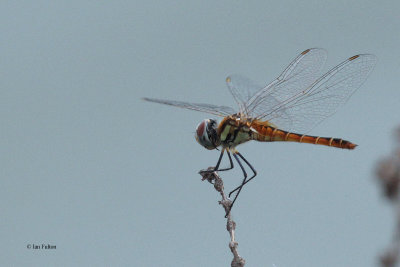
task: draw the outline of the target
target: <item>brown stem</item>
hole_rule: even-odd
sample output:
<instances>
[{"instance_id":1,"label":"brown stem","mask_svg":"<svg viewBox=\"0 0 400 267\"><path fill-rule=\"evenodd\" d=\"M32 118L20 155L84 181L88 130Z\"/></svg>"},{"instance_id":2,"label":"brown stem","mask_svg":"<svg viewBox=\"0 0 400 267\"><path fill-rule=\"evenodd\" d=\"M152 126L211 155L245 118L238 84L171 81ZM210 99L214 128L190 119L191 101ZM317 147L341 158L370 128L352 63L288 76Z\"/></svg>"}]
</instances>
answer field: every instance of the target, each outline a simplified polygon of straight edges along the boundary
<instances>
[{"instance_id":1,"label":"brown stem","mask_svg":"<svg viewBox=\"0 0 400 267\"><path fill-rule=\"evenodd\" d=\"M232 220L231 213L229 210L232 202L227 196L224 191L223 181L216 171L212 173L213 167L209 167L207 170L203 170L198 173L202 176L202 181L206 180L213 184L215 189L222 195L222 199L219 203L224 209L227 214L227 230L230 234L230 238L229 247L233 255L233 259L231 263L231 267L243 267L245 264L245 260L239 255L237 250L238 244L235 240L235 233L236 223Z\"/></svg>"}]
</instances>

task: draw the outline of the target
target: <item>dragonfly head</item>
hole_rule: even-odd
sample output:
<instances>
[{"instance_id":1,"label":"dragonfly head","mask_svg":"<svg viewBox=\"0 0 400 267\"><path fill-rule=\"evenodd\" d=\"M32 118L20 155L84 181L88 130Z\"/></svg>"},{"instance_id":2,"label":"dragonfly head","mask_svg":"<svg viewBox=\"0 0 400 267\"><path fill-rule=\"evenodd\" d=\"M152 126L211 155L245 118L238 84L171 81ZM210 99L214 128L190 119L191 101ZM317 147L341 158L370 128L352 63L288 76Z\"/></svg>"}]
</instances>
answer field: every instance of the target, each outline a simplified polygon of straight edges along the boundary
<instances>
[{"instance_id":1,"label":"dragonfly head","mask_svg":"<svg viewBox=\"0 0 400 267\"><path fill-rule=\"evenodd\" d=\"M210 150L215 149L220 145L220 140L217 133L217 124L216 120L210 119L206 119L204 120L198 124L195 135L196 141L205 148Z\"/></svg>"}]
</instances>

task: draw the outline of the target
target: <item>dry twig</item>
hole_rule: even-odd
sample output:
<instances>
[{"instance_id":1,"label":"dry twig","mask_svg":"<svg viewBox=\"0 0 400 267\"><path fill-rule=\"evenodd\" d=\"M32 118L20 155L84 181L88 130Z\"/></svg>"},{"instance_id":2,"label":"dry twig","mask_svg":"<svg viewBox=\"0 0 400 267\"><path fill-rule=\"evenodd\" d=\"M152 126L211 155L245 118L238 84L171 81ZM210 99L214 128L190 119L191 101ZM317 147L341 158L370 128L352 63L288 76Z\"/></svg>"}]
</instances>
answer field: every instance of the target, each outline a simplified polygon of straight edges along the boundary
<instances>
[{"instance_id":1,"label":"dry twig","mask_svg":"<svg viewBox=\"0 0 400 267\"><path fill-rule=\"evenodd\" d=\"M221 194L222 200L218 203L223 206L227 215L227 231L229 232L231 240L229 243L229 247L234 257L231 263L231 267L242 267L245 265L245 261L238 253L237 248L238 244L235 240L235 232L236 224L231 217L231 213L229 209L231 205L232 201L227 197L224 191L223 181L217 172L213 172L213 167L209 167L207 170L203 170L198 173L202 176L202 181L206 180L212 184L213 184L215 189Z\"/></svg>"}]
</instances>

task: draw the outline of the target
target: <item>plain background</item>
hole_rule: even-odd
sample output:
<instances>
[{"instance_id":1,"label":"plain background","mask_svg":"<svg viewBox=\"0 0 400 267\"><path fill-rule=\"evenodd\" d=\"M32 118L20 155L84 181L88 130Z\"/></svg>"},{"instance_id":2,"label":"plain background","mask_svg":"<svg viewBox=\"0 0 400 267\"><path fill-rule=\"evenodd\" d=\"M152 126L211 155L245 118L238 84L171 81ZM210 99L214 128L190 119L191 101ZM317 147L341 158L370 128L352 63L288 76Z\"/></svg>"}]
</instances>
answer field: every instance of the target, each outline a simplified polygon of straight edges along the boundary
<instances>
[{"instance_id":1,"label":"plain background","mask_svg":"<svg viewBox=\"0 0 400 267\"><path fill-rule=\"evenodd\" d=\"M248 143L238 148L258 170L259 176L244 189L234 209L240 253L247 261L247 266L375 266L379 255L389 243L394 225L393 210L383 198L374 176L376 161L393 150L393 129L399 125L400 81L400 7L397 1L338 1L1 1L0 9L0 266L229 266L232 258L228 246L229 238L217 192L197 174L198 170L216 164L218 151L207 151L194 141L195 126L208 115L141 101L144 96L227 105L234 103L225 86L225 76L234 73L243 74L263 84L273 80L299 52L311 47L322 47L328 50L329 56L325 70L358 53L373 53L380 59L371 76L343 108L312 131L314 135L338 137L353 141L359 145L354 151L294 143ZM228 190L240 183L240 169L222 174ZM49 244L58 246L56 250L28 250L27 244Z\"/></svg>"}]
</instances>

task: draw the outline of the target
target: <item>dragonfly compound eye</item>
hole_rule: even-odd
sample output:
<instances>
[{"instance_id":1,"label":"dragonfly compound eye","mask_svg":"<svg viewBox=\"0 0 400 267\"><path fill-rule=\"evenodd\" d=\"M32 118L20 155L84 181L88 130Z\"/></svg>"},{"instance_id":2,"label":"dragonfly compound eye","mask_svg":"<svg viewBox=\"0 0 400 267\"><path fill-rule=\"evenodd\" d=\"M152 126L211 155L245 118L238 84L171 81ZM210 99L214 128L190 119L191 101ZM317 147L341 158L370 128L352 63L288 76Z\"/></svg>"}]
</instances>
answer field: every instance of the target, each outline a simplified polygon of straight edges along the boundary
<instances>
[{"instance_id":1,"label":"dragonfly compound eye","mask_svg":"<svg viewBox=\"0 0 400 267\"><path fill-rule=\"evenodd\" d=\"M217 123L215 120L211 119L206 119L199 123L196 130L196 132L195 137L198 143L200 144L207 149L211 150L214 149L219 146L219 140L217 132Z\"/></svg>"}]
</instances>

